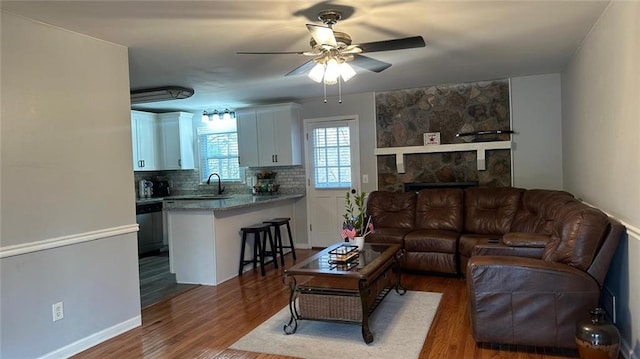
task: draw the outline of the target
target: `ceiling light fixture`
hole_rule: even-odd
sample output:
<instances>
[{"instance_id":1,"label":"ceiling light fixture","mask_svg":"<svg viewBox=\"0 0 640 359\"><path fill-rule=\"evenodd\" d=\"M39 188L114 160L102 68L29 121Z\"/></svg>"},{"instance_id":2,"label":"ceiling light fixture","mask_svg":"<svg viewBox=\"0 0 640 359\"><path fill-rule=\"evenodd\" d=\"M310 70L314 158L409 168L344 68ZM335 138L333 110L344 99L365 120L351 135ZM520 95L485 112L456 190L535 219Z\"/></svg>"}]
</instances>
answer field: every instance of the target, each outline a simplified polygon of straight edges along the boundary
<instances>
[{"instance_id":1,"label":"ceiling light fixture","mask_svg":"<svg viewBox=\"0 0 640 359\"><path fill-rule=\"evenodd\" d=\"M324 102L327 103L326 94L326 86L338 84L339 96L339 103L342 103L341 92L341 83L346 82L355 76L356 73L352 66L346 62L353 59L353 56L342 56L331 51L326 51L322 56L315 59L316 64L309 72L308 77L315 82L322 83L324 87Z\"/></svg>"},{"instance_id":2,"label":"ceiling light fixture","mask_svg":"<svg viewBox=\"0 0 640 359\"><path fill-rule=\"evenodd\" d=\"M194 93L193 89L175 86L165 86L167 87L162 87L134 90L130 91L131 104L163 101L171 100L184 99L191 97Z\"/></svg>"},{"instance_id":3,"label":"ceiling light fixture","mask_svg":"<svg viewBox=\"0 0 640 359\"><path fill-rule=\"evenodd\" d=\"M217 109L210 113L206 111L204 111L202 116L201 121L206 123L207 122L222 120L225 120L236 119L236 114L234 111L230 111L228 108L223 111L222 117Z\"/></svg>"}]
</instances>

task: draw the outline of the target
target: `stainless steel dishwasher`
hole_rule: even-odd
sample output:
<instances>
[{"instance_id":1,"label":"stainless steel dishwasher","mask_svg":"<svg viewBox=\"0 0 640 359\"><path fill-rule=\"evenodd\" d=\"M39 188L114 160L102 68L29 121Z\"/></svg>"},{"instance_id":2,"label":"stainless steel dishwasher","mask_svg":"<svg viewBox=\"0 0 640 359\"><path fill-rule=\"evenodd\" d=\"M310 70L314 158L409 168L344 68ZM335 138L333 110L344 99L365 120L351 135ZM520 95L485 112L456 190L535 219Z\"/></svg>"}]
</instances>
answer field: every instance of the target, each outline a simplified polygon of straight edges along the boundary
<instances>
[{"instance_id":1,"label":"stainless steel dishwasher","mask_svg":"<svg viewBox=\"0 0 640 359\"><path fill-rule=\"evenodd\" d=\"M140 256L151 252L158 252L163 246L163 226L162 201L136 204L136 220L139 226L138 237L138 252Z\"/></svg>"}]
</instances>

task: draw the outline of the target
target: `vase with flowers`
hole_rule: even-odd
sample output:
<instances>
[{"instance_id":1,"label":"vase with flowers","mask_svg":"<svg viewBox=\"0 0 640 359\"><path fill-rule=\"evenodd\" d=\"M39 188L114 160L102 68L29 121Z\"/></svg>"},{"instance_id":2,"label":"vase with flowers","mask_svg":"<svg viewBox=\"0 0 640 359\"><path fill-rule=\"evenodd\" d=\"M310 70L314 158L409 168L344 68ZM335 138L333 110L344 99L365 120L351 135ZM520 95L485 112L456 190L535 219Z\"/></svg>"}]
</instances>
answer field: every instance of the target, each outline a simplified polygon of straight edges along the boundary
<instances>
[{"instance_id":1,"label":"vase with flowers","mask_svg":"<svg viewBox=\"0 0 640 359\"><path fill-rule=\"evenodd\" d=\"M354 190L346 192L345 199L345 212L343 216L344 220L341 233L342 240L348 241L358 246L358 250L363 250L364 238L370 233L374 233L374 227L371 221L371 217L367 215L365 206L366 200L366 192L360 192L359 194Z\"/></svg>"}]
</instances>

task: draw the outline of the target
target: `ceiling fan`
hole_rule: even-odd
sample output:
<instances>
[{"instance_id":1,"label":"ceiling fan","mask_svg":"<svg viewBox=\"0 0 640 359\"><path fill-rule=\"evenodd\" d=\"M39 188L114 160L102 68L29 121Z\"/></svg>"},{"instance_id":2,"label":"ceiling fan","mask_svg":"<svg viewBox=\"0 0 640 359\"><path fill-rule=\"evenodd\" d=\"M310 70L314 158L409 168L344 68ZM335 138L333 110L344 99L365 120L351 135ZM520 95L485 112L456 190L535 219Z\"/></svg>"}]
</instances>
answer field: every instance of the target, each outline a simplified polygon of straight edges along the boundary
<instances>
[{"instance_id":1,"label":"ceiling fan","mask_svg":"<svg viewBox=\"0 0 640 359\"><path fill-rule=\"evenodd\" d=\"M311 51L273 52L249 52L241 51L236 54L292 54L308 56L313 58L289 72L284 76L298 75L310 70L309 77L317 82L322 82L326 85L331 85L341 80L346 81L355 75L355 71L347 63L378 73L390 67L392 64L361 55L365 53L388 51L424 47L425 43L423 38L419 36L357 44L353 44L350 36L346 33L333 30L333 25L342 18L342 13L337 10L324 10L319 12L318 19L325 25L306 24L307 28L311 35L310 45Z\"/></svg>"}]
</instances>

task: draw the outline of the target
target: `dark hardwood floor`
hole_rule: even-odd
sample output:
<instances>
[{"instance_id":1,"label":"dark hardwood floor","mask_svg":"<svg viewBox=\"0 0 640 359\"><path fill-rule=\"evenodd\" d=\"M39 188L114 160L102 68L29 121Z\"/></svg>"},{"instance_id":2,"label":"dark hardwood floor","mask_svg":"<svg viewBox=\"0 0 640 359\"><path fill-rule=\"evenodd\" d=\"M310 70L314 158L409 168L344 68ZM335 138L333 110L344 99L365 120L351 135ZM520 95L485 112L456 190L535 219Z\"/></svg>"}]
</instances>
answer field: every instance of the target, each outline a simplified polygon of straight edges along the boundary
<instances>
[{"instance_id":1,"label":"dark hardwood floor","mask_svg":"<svg viewBox=\"0 0 640 359\"><path fill-rule=\"evenodd\" d=\"M275 355L245 352L227 349L237 340L277 312L287 304L289 292L282 282L283 269L276 271L269 265L266 277L262 277L256 269L246 273L241 277L232 279L218 286L200 286L146 308L142 310L143 325L139 327L78 354L75 358L257 358L261 359L284 358ZM403 284L408 290L443 292L443 298L422 350L420 358L501 358L526 359L577 358L577 352L568 350L556 350L518 346L477 346L471 335L468 321L467 298L464 279L457 278L409 274L403 276ZM310 250L297 250L298 259L304 258L314 252ZM286 258L286 267L291 266L293 262L290 253Z\"/></svg>"},{"instance_id":2,"label":"dark hardwood floor","mask_svg":"<svg viewBox=\"0 0 640 359\"><path fill-rule=\"evenodd\" d=\"M141 307L144 308L169 298L196 287L198 285L180 284L176 283L175 274L171 274L169 270L169 259L168 252L159 252L154 254L145 256L139 259L139 274L141 302Z\"/></svg>"}]
</instances>

